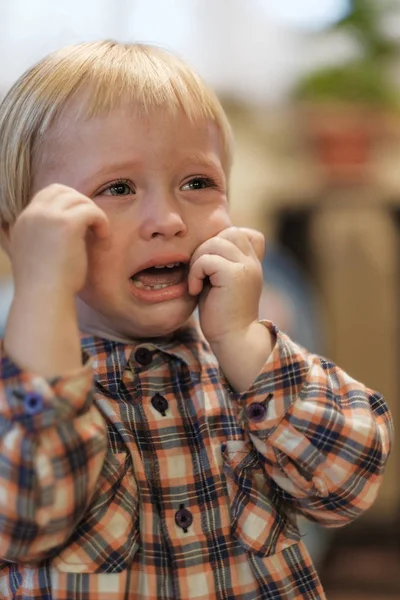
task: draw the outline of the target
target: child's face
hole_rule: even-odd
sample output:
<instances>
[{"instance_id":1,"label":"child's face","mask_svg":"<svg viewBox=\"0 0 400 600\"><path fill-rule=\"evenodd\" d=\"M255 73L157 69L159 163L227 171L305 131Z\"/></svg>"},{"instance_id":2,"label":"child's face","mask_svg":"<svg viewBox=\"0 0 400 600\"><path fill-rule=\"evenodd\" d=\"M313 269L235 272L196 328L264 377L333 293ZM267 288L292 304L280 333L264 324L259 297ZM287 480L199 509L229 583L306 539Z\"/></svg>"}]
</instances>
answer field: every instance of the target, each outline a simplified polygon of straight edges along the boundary
<instances>
[{"instance_id":1,"label":"child's face","mask_svg":"<svg viewBox=\"0 0 400 600\"><path fill-rule=\"evenodd\" d=\"M121 108L106 116L78 122L72 113L65 115L60 126L51 135L48 154L35 174L34 192L51 183L61 183L72 187L89 197L106 213L110 224L110 238L105 242L96 241L89 231L88 238L88 274L85 286L79 296L86 306L82 313L93 329L120 337L148 337L168 334L183 325L195 308L197 300L188 294L187 283L188 261L198 246L230 225L228 210L225 173L222 166L221 145L217 129L212 123L192 124L182 113L173 120L161 109L144 118Z\"/></svg>"}]
</instances>

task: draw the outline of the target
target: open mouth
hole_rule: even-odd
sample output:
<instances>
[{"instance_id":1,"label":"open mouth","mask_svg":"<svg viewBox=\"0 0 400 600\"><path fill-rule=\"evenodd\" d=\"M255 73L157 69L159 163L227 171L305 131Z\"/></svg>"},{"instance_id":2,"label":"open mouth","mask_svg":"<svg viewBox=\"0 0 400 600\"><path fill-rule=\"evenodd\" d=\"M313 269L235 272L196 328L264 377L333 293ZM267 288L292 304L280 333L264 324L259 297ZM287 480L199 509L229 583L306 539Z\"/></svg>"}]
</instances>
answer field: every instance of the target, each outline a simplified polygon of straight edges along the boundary
<instances>
[{"instance_id":1,"label":"open mouth","mask_svg":"<svg viewBox=\"0 0 400 600\"><path fill-rule=\"evenodd\" d=\"M137 289L152 290L159 290L173 286L182 283L187 278L188 270L188 264L180 262L175 262L162 265L156 265L140 271L136 273L130 278L134 285Z\"/></svg>"}]
</instances>

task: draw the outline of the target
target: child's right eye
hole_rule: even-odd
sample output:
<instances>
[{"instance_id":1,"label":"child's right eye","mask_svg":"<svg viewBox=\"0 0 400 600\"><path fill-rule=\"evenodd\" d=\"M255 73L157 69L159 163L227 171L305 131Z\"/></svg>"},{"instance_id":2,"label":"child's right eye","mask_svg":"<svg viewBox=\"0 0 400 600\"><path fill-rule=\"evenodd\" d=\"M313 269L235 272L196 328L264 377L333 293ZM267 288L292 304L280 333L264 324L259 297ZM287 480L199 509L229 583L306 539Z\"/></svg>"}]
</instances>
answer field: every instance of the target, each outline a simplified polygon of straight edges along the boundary
<instances>
[{"instance_id":1,"label":"child's right eye","mask_svg":"<svg viewBox=\"0 0 400 600\"><path fill-rule=\"evenodd\" d=\"M129 182L125 181L117 181L110 185L101 192L99 192L103 195L122 196L130 195L131 194L135 194L135 191L133 187Z\"/></svg>"}]
</instances>

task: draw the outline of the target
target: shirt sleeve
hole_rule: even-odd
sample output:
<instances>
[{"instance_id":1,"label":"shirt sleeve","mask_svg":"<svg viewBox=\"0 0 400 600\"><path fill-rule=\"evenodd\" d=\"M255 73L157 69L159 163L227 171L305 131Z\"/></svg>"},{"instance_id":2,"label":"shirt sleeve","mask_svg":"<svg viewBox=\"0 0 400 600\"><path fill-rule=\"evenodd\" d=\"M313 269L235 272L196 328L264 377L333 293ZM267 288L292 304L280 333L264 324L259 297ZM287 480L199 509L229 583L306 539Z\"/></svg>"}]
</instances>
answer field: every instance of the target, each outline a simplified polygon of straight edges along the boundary
<instances>
[{"instance_id":1,"label":"shirt sleeve","mask_svg":"<svg viewBox=\"0 0 400 600\"><path fill-rule=\"evenodd\" d=\"M263 322L276 337L275 347L264 368L248 391L234 396L240 407L240 421L258 452L266 472L283 503L312 520L329 527L339 526L356 518L373 503L380 485L391 444L393 431L391 416L382 396L356 381L334 364L299 347L269 322Z\"/></svg>"},{"instance_id":2,"label":"shirt sleeve","mask_svg":"<svg viewBox=\"0 0 400 600\"><path fill-rule=\"evenodd\" d=\"M41 560L52 554L56 548L66 541L81 518L94 490L103 463L107 445L106 426L101 415L93 403L93 378L90 360L81 368L62 377L47 380L37 375L22 370L7 357L2 350L0 369L0 558L11 561L26 562Z\"/></svg>"}]
</instances>

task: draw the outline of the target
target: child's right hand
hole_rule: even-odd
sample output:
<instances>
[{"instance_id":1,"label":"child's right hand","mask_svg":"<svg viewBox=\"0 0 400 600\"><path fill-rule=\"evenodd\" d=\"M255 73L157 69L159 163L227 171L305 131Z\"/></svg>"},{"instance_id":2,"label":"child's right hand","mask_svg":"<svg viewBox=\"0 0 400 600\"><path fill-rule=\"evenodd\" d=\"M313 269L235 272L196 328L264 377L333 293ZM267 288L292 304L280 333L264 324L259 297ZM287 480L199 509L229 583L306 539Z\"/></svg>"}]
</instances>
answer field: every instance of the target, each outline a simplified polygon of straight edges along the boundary
<instances>
[{"instance_id":1,"label":"child's right hand","mask_svg":"<svg viewBox=\"0 0 400 600\"><path fill-rule=\"evenodd\" d=\"M19 216L9 232L8 245L14 276L15 291L5 331L4 348L9 357L21 367L42 376L51 378L81 367L80 337L74 297L84 284L88 265L86 240L91 231L97 240L107 241L109 226L107 217L93 201L71 188L55 183L37 193L27 207Z\"/></svg>"},{"instance_id":2,"label":"child's right hand","mask_svg":"<svg viewBox=\"0 0 400 600\"><path fill-rule=\"evenodd\" d=\"M108 234L108 220L104 212L89 198L69 187L58 184L52 184L37 193L29 204L18 217L10 232L9 248L15 283L16 292L22 289L27 292L35 288L45 286L48 291L58 291L75 295L82 287L86 278L87 266L86 237L90 230L99 238L106 238Z\"/></svg>"}]
</instances>

